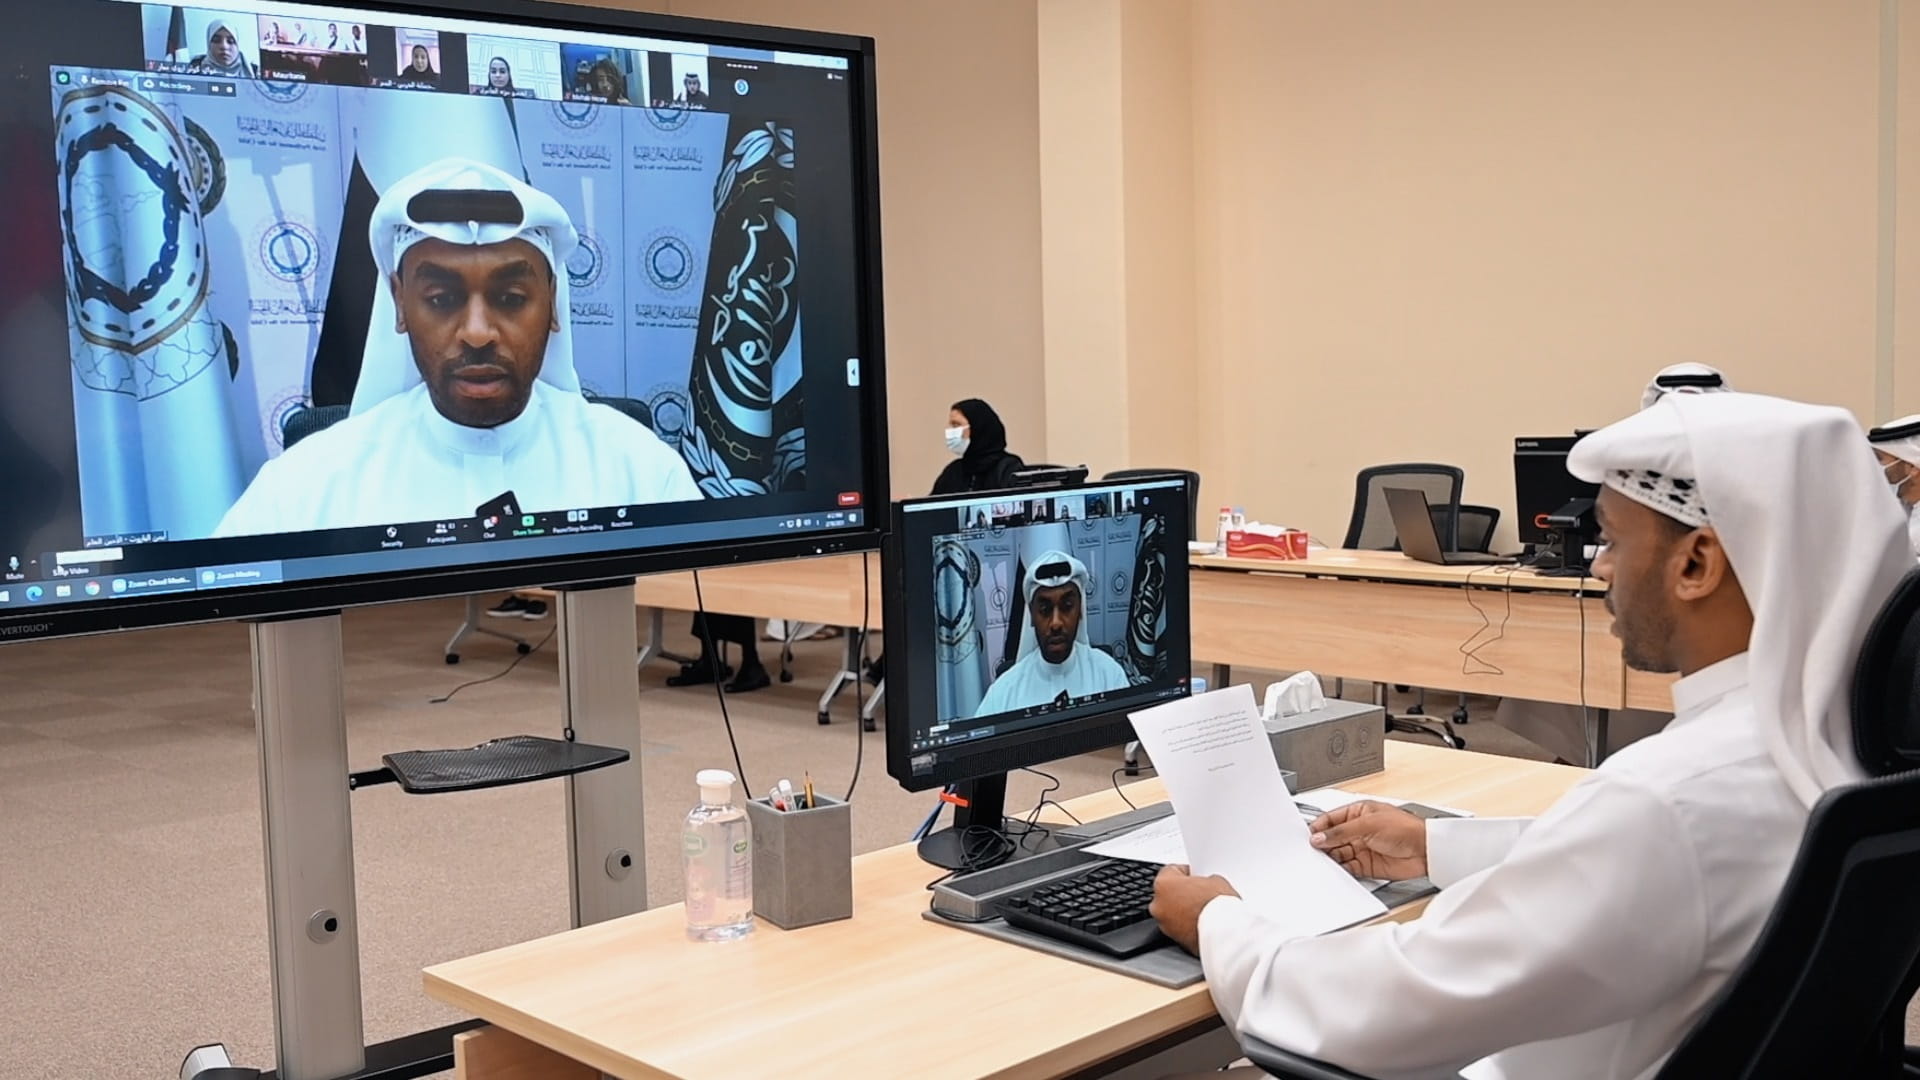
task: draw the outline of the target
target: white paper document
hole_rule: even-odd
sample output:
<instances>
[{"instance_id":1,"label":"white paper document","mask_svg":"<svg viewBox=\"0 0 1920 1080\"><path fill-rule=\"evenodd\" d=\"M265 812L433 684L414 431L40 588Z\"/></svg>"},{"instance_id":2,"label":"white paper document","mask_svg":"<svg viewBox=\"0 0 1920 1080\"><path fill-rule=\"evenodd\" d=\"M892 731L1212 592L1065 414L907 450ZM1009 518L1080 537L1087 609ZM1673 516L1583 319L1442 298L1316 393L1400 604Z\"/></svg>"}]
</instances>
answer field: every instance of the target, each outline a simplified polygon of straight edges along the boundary
<instances>
[{"instance_id":1,"label":"white paper document","mask_svg":"<svg viewBox=\"0 0 1920 1080\"><path fill-rule=\"evenodd\" d=\"M1408 800L1390 796L1353 793L1336 787L1326 787L1296 795L1296 803L1304 809L1308 809L1316 816L1350 804L1370 800L1396 806L1407 804ZM1436 810L1462 817L1473 817L1472 812L1430 803L1421 803Z\"/></svg>"},{"instance_id":2,"label":"white paper document","mask_svg":"<svg viewBox=\"0 0 1920 1080\"><path fill-rule=\"evenodd\" d=\"M1169 815L1146 825L1140 826L1112 839L1090 846L1089 852L1103 857L1159 864L1190 864L1176 815ZM1358 878L1359 883L1371 893L1389 883L1380 879Z\"/></svg>"},{"instance_id":3,"label":"white paper document","mask_svg":"<svg viewBox=\"0 0 1920 1080\"><path fill-rule=\"evenodd\" d=\"M1159 864L1185 864L1189 862L1179 821L1175 815L1169 815L1087 848L1090 853L1104 857Z\"/></svg>"},{"instance_id":4,"label":"white paper document","mask_svg":"<svg viewBox=\"0 0 1920 1080\"><path fill-rule=\"evenodd\" d=\"M1222 876L1269 922L1300 936L1324 933L1383 913L1386 907L1341 867L1310 846L1307 828L1285 787L1250 686L1242 684L1131 714L1132 725L1156 767L1173 806L1188 862L1196 874Z\"/></svg>"}]
</instances>

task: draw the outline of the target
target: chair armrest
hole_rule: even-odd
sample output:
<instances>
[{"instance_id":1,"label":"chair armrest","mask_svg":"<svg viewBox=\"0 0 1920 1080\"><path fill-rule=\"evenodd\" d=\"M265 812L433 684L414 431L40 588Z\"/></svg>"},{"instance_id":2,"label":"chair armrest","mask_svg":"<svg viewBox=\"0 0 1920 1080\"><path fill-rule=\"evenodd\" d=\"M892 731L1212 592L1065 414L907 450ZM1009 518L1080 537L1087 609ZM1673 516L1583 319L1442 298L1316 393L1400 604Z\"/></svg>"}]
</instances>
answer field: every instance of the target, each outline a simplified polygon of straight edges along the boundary
<instances>
[{"instance_id":1,"label":"chair armrest","mask_svg":"<svg viewBox=\"0 0 1920 1080\"><path fill-rule=\"evenodd\" d=\"M1371 1080L1369 1078L1333 1065L1292 1052L1252 1037L1241 1037L1241 1048L1251 1062L1278 1080Z\"/></svg>"},{"instance_id":2,"label":"chair armrest","mask_svg":"<svg viewBox=\"0 0 1920 1080\"><path fill-rule=\"evenodd\" d=\"M1281 1048L1255 1038L1242 1037L1242 1050L1254 1064L1278 1080L1370 1080L1358 1074Z\"/></svg>"}]
</instances>

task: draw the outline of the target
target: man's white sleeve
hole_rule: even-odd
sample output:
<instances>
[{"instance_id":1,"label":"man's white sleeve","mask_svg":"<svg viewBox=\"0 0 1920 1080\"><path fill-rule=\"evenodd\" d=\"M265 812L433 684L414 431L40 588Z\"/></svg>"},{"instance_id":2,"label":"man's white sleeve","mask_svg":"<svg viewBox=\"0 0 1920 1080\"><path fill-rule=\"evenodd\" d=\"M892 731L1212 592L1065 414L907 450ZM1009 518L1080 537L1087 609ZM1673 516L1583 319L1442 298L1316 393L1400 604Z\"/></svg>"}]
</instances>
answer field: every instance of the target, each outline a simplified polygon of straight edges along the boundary
<instances>
[{"instance_id":1,"label":"man's white sleeve","mask_svg":"<svg viewBox=\"0 0 1920 1080\"><path fill-rule=\"evenodd\" d=\"M1428 877L1436 887L1449 888L1470 876L1497 864L1510 853L1527 827L1533 823L1533 818L1446 818L1428 820L1427 825Z\"/></svg>"},{"instance_id":2,"label":"man's white sleeve","mask_svg":"<svg viewBox=\"0 0 1920 1080\"><path fill-rule=\"evenodd\" d=\"M1527 829L1504 860L1446 889L1414 922L1377 924L1320 937L1288 939L1237 897L1210 902L1199 920L1202 959L1211 995L1235 1031L1383 1080L1450 1075L1475 1061L1510 1047L1594 1029L1638 1015L1698 975L1705 949L1706 911L1698 867L1669 806L1649 789L1598 774L1582 783Z\"/></svg>"}]
</instances>

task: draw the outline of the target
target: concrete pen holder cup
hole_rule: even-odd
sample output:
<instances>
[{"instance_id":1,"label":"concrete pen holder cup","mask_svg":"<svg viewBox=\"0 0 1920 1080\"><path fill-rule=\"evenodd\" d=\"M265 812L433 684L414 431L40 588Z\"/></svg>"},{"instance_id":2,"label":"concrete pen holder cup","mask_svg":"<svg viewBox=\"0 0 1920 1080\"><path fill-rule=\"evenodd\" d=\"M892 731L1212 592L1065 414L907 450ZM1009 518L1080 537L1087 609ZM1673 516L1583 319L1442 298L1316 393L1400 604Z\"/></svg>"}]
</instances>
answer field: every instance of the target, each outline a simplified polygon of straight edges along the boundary
<instances>
[{"instance_id":1,"label":"concrete pen holder cup","mask_svg":"<svg viewBox=\"0 0 1920 1080\"><path fill-rule=\"evenodd\" d=\"M818 794L814 808L785 811L775 810L764 797L746 803L752 830L754 914L780 928L789 930L852 917L852 849L850 804Z\"/></svg>"}]
</instances>

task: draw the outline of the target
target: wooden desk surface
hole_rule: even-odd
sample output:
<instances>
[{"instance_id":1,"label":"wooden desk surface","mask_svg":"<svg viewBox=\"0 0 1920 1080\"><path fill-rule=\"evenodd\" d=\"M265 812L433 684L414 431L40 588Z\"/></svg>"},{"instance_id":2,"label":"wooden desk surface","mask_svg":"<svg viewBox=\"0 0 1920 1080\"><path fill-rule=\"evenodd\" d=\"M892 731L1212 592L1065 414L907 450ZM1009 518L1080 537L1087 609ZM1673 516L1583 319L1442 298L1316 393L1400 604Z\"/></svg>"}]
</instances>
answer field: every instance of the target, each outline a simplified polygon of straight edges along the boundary
<instances>
[{"instance_id":1,"label":"wooden desk surface","mask_svg":"<svg viewBox=\"0 0 1920 1080\"><path fill-rule=\"evenodd\" d=\"M702 944L686 941L679 904L428 968L424 977L429 996L622 1080L720 1080L778 1072L811 1077L1025 1078L1059 1076L1210 1020L1215 1012L1204 985L1171 990L922 919L937 870L921 862L909 844L856 857L853 919L785 933L763 923L742 942ZM1389 741L1387 771L1341 786L1458 807L1484 815L1531 815L1544 810L1578 779L1582 770ZM1108 790L1069 803L1081 817L1099 817L1126 809ZM1135 802L1162 798L1157 780L1130 786ZM944 1023L940 1011L961 998L969 1015L964 1022Z\"/></svg>"},{"instance_id":2,"label":"wooden desk surface","mask_svg":"<svg viewBox=\"0 0 1920 1080\"><path fill-rule=\"evenodd\" d=\"M1600 595L1606 591L1605 583L1595 578L1550 577L1530 569L1507 566L1442 566L1418 561L1398 552L1331 549L1313 552L1303 560L1278 560L1196 555L1188 560L1194 568L1308 576L1320 576L1406 583L1521 589Z\"/></svg>"},{"instance_id":3,"label":"wooden desk surface","mask_svg":"<svg viewBox=\"0 0 1920 1080\"><path fill-rule=\"evenodd\" d=\"M1679 677L1674 674L1654 674L1627 669L1625 673L1625 692L1624 707L1661 712L1673 712L1671 689Z\"/></svg>"},{"instance_id":4,"label":"wooden desk surface","mask_svg":"<svg viewBox=\"0 0 1920 1080\"><path fill-rule=\"evenodd\" d=\"M881 569L878 555L847 554L724 567L700 571L700 594L708 611L768 618L781 618L855 628L862 626L861 603L864 590L868 598L867 624L874 632L882 628ZM635 605L685 611L698 611L693 573L682 571L638 577L635 586ZM871 574L863 585L863 573Z\"/></svg>"},{"instance_id":5,"label":"wooden desk surface","mask_svg":"<svg viewBox=\"0 0 1920 1080\"><path fill-rule=\"evenodd\" d=\"M1485 589L1435 586L1429 584L1292 574L1240 573L1214 570L1191 575L1192 655L1197 661L1279 671L1310 670L1324 676L1613 709L1623 705L1624 665L1602 598L1553 590Z\"/></svg>"}]
</instances>

